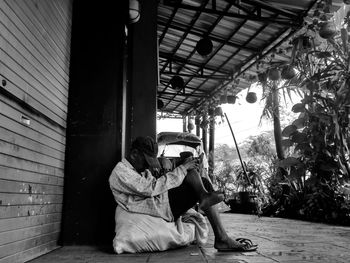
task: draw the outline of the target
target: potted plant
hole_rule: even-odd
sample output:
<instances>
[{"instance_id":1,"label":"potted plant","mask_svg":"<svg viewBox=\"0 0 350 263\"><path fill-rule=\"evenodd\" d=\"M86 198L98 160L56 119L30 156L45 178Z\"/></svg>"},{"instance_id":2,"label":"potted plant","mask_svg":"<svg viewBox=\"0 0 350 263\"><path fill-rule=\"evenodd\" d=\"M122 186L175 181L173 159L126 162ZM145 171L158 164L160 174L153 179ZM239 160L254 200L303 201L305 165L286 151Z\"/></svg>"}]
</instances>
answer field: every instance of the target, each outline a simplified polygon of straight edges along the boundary
<instances>
[{"instance_id":1,"label":"potted plant","mask_svg":"<svg viewBox=\"0 0 350 263\"><path fill-rule=\"evenodd\" d=\"M264 169L257 164L253 161L248 161L248 163L244 163L244 167L237 165L234 169L234 173L236 176L234 182L236 189L237 194L236 194L235 198L238 202L240 206L239 212L246 213L260 213L260 209L258 200L265 199L265 193L263 185L263 181Z\"/></svg>"}]
</instances>

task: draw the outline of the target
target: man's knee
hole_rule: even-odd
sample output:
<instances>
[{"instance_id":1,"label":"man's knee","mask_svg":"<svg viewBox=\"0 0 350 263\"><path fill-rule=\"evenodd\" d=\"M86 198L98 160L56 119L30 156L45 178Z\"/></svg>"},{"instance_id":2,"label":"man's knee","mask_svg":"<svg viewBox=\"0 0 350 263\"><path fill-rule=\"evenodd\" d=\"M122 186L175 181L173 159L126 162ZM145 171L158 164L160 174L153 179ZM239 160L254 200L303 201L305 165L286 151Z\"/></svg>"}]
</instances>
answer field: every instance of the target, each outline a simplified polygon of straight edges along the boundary
<instances>
[{"instance_id":1,"label":"man's knee","mask_svg":"<svg viewBox=\"0 0 350 263\"><path fill-rule=\"evenodd\" d=\"M206 178L205 177L201 177L203 184L205 188L208 192L213 192L214 190L212 183Z\"/></svg>"},{"instance_id":2,"label":"man's knee","mask_svg":"<svg viewBox=\"0 0 350 263\"><path fill-rule=\"evenodd\" d=\"M188 171L186 176L184 180L184 182L188 182L189 183L194 182L199 180L200 176L197 170L195 169L190 170Z\"/></svg>"},{"instance_id":3,"label":"man's knee","mask_svg":"<svg viewBox=\"0 0 350 263\"><path fill-rule=\"evenodd\" d=\"M189 170L187 174L187 176L199 176L199 172L195 169L191 169L193 170Z\"/></svg>"}]
</instances>

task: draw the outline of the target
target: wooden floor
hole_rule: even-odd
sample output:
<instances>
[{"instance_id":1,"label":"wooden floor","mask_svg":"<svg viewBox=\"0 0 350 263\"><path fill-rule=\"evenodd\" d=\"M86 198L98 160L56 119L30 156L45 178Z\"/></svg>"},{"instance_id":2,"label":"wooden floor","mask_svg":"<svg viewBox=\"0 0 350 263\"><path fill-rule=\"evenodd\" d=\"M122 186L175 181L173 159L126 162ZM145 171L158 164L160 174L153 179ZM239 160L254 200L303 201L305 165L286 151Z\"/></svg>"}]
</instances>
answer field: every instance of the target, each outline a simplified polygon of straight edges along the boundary
<instances>
[{"instance_id":1,"label":"wooden floor","mask_svg":"<svg viewBox=\"0 0 350 263\"><path fill-rule=\"evenodd\" d=\"M83 263L111 262L115 263L124 262L128 263L141 262L167 263L184 262L220 262L243 263L268 263L272 262L295 263L303 262L332 263L350 263L350 227L343 227L293 220L274 218L259 218L255 216L227 213L222 214L223 221L229 233L235 237L244 237L249 238L260 245L258 251L249 253L217 252L213 247L213 234L211 233L209 241L204 247L191 246L175 250L157 253L131 254L125 254L119 255L113 254L111 248L82 247L76 246L64 247L34 260L30 263Z\"/></svg>"}]
</instances>

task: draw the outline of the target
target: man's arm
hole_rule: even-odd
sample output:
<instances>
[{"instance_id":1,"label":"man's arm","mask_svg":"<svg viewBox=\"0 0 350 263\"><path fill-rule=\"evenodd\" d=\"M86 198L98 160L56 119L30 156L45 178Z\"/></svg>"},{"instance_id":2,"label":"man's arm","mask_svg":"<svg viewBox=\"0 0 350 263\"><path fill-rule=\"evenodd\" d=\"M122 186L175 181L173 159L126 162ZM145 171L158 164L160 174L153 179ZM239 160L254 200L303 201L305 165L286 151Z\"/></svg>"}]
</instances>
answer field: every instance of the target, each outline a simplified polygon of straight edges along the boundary
<instances>
[{"instance_id":1,"label":"man's arm","mask_svg":"<svg viewBox=\"0 0 350 263\"><path fill-rule=\"evenodd\" d=\"M142 176L134 170L132 170L122 163L119 163L114 169L109 179L110 184L111 188L118 191L126 194L130 194L147 197L155 196L165 192L172 188L179 186L182 182L187 173L187 166L182 165L174 169L174 170L159 178L158 179L152 176L150 172L146 169L146 174Z\"/></svg>"}]
</instances>

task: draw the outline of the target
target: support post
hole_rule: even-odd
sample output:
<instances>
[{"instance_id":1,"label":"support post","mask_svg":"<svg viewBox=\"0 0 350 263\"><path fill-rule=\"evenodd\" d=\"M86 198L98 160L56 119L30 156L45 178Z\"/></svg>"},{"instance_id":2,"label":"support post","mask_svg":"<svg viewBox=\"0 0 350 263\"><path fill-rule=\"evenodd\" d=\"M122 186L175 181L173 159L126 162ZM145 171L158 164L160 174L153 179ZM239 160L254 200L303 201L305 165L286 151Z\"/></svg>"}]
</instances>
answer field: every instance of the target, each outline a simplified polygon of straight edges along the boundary
<instances>
[{"instance_id":1,"label":"support post","mask_svg":"<svg viewBox=\"0 0 350 263\"><path fill-rule=\"evenodd\" d=\"M156 139L156 124L157 102L158 70L158 51L157 28L157 14L158 0L139 0L141 13L139 21L133 24L129 25L129 55L130 59L129 70L129 87L128 97L129 105L127 110L130 130L126 145L126 150L130 149L131 142L138 136L150 136Z\"/></svg>"},{"instance_id":2,"label":"support post","mask_svg":"<svg viewBox=\"0 0 350 263\"><path fill-rule=\"evenodd\" d=\"M209 130L209 148L208 161L209 167L208 174L211 180L214 181L214 156L215 138L215 116L213 113L210 117Z\"/></svg>"},{"instance_id":3,"label":"support post","mask_svg":"<svg viewBox=\"0 0 350 263\"><path fill-rule=\"evenodd\" d=\"M208 156L207 138L208 136L207 131L208 127L207 120L206 121L207 117L206 115L205 117L204 115L202 123L203 122L206 124L202 126L202 136L203 148L206 155Z\"/></svg>"},{"instance_id":4,"label":"support post","mask_svg":"<svg viewBox=\"0 0 350 263\"><path fill-rule=\"evenodd\" d=\"M126 40L125 30L128 14L128 6L125 1L121 1L118 9L115 9L112 1L97 5L91 1L78 1L73 1L73 20L72 29L70 74L65 160L63 215L62 216L62 229L59 245L105 245L110 243L114 235L114 217L116 204L109 187L108 178L115 165L121 159L122 125L122 98L124 78L123 72L124 68L123 60Z\"/></svg>"},{"instance_id":5,"label":"support post","mask_svg":"<svg viewBox=\"0 0 350 263\"><path fill-rule=\"evenodd\" d=\"M200 137L200 121L201 121L199 116L196 116L195 119L196 133L197 136Z\"/></svg>"}]
</instances>

